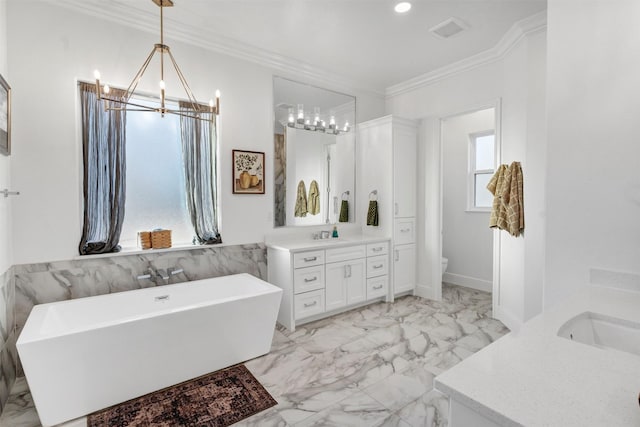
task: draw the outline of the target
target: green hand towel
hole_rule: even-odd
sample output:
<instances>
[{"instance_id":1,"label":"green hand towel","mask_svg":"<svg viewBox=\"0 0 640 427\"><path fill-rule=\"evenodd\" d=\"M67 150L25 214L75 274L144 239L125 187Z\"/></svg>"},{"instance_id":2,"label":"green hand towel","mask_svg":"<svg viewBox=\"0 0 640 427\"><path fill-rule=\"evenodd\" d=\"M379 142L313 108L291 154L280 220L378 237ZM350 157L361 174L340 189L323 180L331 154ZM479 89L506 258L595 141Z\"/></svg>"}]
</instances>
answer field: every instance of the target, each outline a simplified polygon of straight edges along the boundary
<instances>
[{"instance_id":1,"label":"green hand towel","mask_svg":"<svg viewBox=\"0 0 640 427\"><path fill-rule=\"evenodd\" d=\"M339 215L339 222L348 222L349 220L349 212L348 201L346 200L342 200L341 205L341 207Z\"/></svg>"},{"instance_id":2,"label":"green hand towel","mask_svg":"<svg viewBox=\"0 0 640 427\"><path fill-rule=\"evenodd\" d=\"M378 226L379 221L378 214L378 208L377 201L373 200L369 202L369 207L367 217L367 225L370 226Z\"/></svg>"}]
</instances>

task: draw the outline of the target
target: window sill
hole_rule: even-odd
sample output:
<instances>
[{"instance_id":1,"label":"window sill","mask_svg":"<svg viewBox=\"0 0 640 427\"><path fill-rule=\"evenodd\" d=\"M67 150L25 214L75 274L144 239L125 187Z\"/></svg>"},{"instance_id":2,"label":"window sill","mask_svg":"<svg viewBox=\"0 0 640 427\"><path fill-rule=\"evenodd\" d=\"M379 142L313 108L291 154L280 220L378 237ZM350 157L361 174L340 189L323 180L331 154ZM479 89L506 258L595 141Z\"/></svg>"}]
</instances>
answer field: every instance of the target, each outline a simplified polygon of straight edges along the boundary
<instances>
[{"instance_id":1,"label":"window sill","mask_svg":"<svg viewBox=\"0 0 640 427\"><path fill-rule=\"evenodd\" d=\"M465 210L465 212L470 213L491 213L491 208L469 208Z\"/></svg>"},{"instance_id":2,"label":"window sill","mask_svg":"<svg viewBox=\"0 0 640 427\"><path fill-rule=\"evenodd\" d=\"M102 254L82 255L77 255L72 259L77 260L87 259L106 258L124 256L132 255L149 254L183 251L210 248L216 248L224 246L234 246L238 244L230 244L220 243L222 244L208 245L201 245L185 244L172 246L171 248L157 249L147 249L143 250L138 247L122 247L120 252L115 252Z\"/></svg>"}]
</instances>

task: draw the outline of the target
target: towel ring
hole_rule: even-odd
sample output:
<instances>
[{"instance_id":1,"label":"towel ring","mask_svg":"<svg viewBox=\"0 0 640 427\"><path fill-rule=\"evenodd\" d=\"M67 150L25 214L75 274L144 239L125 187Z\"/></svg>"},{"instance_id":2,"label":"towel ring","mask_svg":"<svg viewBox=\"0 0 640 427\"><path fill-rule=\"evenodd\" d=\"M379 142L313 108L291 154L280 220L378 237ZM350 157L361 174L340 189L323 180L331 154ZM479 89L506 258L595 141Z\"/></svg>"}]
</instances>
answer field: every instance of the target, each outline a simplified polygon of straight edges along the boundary
<instances>
[{"instance_id":1,"label":"towel ring","mask_svg":"<svg viewBox=\"0 0 640 427\"><path fill-rule=\"evenodd\" d=\"M343 201L347 201L349 196L350 192L348 189L347 191L343 192L341 197Z\"/></svg>"},{"instance_id":2,"label":"towel ring","mask_svg":"<svg viewBox=\"0 0 640 427\"><path fill-rule=\"evenodd\" d=\"M374 190L369 193L369 200L372 201L377 201L377 194L378 194L377 190Z\"/></svg>"}]
</instances>

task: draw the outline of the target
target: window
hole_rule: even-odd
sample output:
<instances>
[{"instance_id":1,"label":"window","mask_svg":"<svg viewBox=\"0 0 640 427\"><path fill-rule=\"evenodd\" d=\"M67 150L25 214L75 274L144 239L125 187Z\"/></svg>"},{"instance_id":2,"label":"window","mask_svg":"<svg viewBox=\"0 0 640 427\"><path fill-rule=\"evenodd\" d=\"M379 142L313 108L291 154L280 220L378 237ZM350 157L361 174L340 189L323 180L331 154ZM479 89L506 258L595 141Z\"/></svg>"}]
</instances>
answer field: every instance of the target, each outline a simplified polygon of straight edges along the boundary
<instances>
[{"instance_id":1,"label":"window","mask_svg":"<svg viewBox=\"0 0 640 427\"><path fill-rule=\"evenodd\" d=\"M160 114L141 112L127 113L126 132L126 194L125 213L120 242L123 247L135 247L137 243L137 232L160 228L172 230L172 245L189 244L193 241L194 232L191 224L186 202L185 183L180 132L180 119L178 115L166 114L163 118ZM142 103L149 102L142 99L137 99L132 102ZM177 109L177 103L167 108Z\"/></svg>"},{"instance_id":2,"label":"window","mask_svg":"<svg viewBox=\"0 0 640 427\"><path fill-rule=\"evenodd\" d=\"M489 131L470 134L469 161L468 202L468 210L473 211L490 211L493 201L493 196L486 187L495 172L495 135L493 130Z\"/></svg>"}]
</instances>

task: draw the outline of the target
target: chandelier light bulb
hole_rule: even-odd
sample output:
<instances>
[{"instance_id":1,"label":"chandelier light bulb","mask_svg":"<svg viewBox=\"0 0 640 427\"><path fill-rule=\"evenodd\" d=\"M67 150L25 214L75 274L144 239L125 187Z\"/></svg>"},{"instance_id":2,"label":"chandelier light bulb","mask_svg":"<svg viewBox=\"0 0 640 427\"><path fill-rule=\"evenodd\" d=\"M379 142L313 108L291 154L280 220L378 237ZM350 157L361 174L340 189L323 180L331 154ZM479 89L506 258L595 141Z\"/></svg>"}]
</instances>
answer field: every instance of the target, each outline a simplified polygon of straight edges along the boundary
<instances>
[{"instance_id":1,"label":"chandelier light bulb","mask_svg":"<svg viewBox=\"0 0 640 427\"><path fill-rule=\"evenodd\" d=\"M216 90L215 95L215 97L219 99L221 97L221 93L220 90Z\"/></svg>"},{"instance_id":2,"label":"chandelier light bulb","mask_svg":"<svg viewBox=\"0 0 640 427\"><path fill-rule=\"evenodd\" d=\"M100 80L101 76L101 75L98 69L94 70L94 77L96 80Z\"/></svg>"},{"instance_id":3,"label":"chandelier light bulb","mask_svg":"<svg viewBox=\"0 0 640 427\"><path fill-rule=\"evenodd\" d=\"M161 80L159 84L160 88L160 89L164 90L166 87L164 80Z\"/></svg>"},{"instance_id":4,"label":"chandelier light bulb","mask_svg":"<svg viewBox=\"0 0 640 427\"><path fill-rule=\"evenodd\" d=\"M103 90L104 94L109 94L110 90L110 89L109 85L105 84Z\"/></svg>"}]
</instances>

